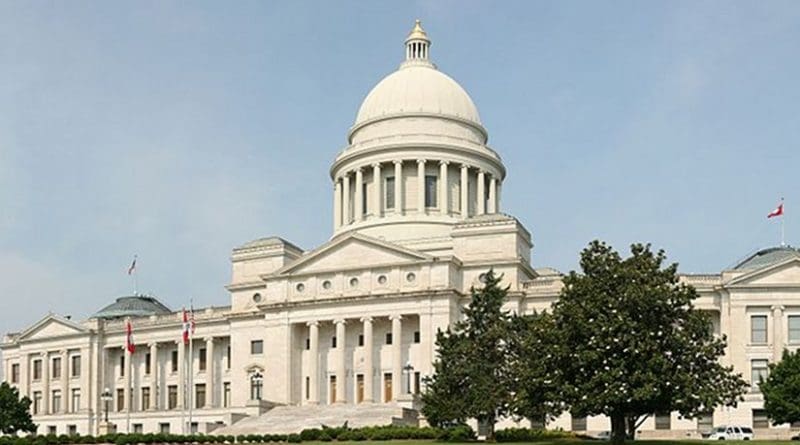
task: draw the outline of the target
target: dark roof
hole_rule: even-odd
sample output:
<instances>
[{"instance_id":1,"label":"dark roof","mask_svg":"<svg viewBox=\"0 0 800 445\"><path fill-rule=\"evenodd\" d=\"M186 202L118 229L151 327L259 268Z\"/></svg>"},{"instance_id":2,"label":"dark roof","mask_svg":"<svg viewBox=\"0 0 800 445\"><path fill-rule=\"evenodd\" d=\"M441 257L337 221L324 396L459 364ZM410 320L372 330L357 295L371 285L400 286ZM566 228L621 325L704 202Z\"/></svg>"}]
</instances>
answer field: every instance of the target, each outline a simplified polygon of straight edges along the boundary
<instances>
[{"instance_id":1,"label":"dark roof","mask_svg":"<svg viewBox=\"0 0 800 445\"><path fill-rule=\"evenodd\" d=\"M105 307L94 314L91 318L110 319L128 317L139 317L173 313L170 309L164 305L155 298L151 296L135 295L137 296L128 296L117 298L115 302Z\"/></svg>"},{"instance_id":2,"label":"dark roof","mask_svg":"<svg viewBox=\"0 0 800 445\"><path fill-rule=\"evenodd\" d=\"M734 266L733 270L752 270L761 268L784 261L790 258L800 258L800 251L794 247L788 246L781 246L779 247L773 247L760 250Z\"/></svg>"}]
</instances>

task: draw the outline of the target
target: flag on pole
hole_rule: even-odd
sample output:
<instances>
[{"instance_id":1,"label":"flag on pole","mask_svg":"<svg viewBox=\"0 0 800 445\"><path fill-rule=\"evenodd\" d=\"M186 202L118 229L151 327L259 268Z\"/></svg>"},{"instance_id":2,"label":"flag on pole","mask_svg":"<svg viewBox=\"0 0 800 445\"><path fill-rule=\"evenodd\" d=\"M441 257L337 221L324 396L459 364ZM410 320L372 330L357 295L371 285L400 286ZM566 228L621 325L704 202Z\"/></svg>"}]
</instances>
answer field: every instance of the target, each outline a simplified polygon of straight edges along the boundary
<instances>
[{"instance_id":1,"label":"flag on pole","mask_svg":"<svg viewBox=\"0 0 800 445\"><path fill-rule=\"evenodd\" d=\"M127 273L128 275L132 275L135 270L136 266L136 261L137 259L136 255L135 255L133 260L127 271Z\"/></svg>"},{"instance_id":2,"label":"flag on pole","mask_svg":"<svg viewBox=\"0 0 800 445\"><path fill-rule=\"evenodd\" d=\"M134 354L135 350L135 346L133 338L133 331L132 324L130 318L126 322L126 349L130 354Z\"/></svg>"},{"instance_id":3,"label":"flag on pole","mask_svg":"<svg viewBox=\"0 0 800 445\"><path fill-rule=\"evenodd\" d=\"M782 198L780 203L777 208L776 208L767 215L768 220L769 219L774 217L781 216L784 214L784 207L783 198Z\"/></svg>"},{"instance_id":4,"label":"flag on pole","mask_svg":"<svg viewBox=\"0 0 800 445\"><path fill-rule=\"evenodd\" d=\"M187 345L189 344L190 332L191 328L189 319L189 315L185 308L182 311L182 336L184 344Z\"/></svg>"}]
</instances>

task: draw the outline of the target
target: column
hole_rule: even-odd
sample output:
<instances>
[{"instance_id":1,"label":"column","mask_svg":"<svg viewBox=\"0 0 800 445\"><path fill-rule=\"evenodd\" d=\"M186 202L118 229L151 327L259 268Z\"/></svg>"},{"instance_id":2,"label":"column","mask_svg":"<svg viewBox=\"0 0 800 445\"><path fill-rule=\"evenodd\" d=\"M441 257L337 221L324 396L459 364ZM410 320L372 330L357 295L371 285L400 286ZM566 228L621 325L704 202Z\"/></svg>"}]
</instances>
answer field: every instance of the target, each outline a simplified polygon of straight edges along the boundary
<instances>
[{"instance_id":1,"label":"column","mask_svg":"<svg viewBox=\"0 0 800 445\"><path fill-rule=\"evenodd\" d=\"M317 321L312 321L307 323L309 330L310 347L309 354L309 396L308 400L309 404L319 404L319 389L318 391L319 378L318 374L319 368L318 358L319 352L319 330Z\"/></svg>"},{"instance_id":2,"label":"column","mask_svg":"<svg viewBox=\"0 0 800 445\"><path fill-rule=\"evenodd\" d=\"M395 212L398 216L403 214L403 202L404 202L402 190L403 190L402 163L401 159L400 160L393 161L394 165L395 173L394 195L395 201Z\"/></svg>"},{"instance_id":3,"label":"column","mask_svg":"<svg viewBox=\"0 0 800 445\"><path fill-rule=\"evenodd\" d=\"M150 379L150 410L159 410L159 398L158 394L159 388L159 381L160 373L158 367L158 344L154 342L149 344L150 352L150 368L151 372Z\"/></svg>"},{"instance_id":4,"label":"column","mask_svg":"<svg viewBox=\"0 0 800 445\"><path fill-rule=\"evenodd\" d=\"M469 191L468 184L468 169L469 167L465 164L461 164L460 191L460 209L462 218L467 218L469 214L468 203L469 205L468 198Z\"/></svg>"},{"instance_id":5,"label":"column","mask_svg":"<svg viewBox=\"0 0 800 445\"><path fill-rule=\"evenodd\" d=\"M49 357L47 353L43 352L40 357L42 361L42 374L41 374L43 385L42 404L42 408L41 412L44 414L51 414L50 409L51 396L50 391L50 387L51 365L49 361Z\"/></svg>"},{"instance_id":6,"label":"column","mask_svg":"<svg viewBox=\"0 0 800 445\"><path fill-rule=\"evenodd\" d=\"M392 398L395 402L402 393L403 372L402 355L402 334L401 315L392 315L390 318L392 322Z\"/></svg>"},{"instance_id":7,"label":"column","mask_svg":"<svg viewBox=\"0 0 800 445\"><path fill-rule=\"evenodd\" d=\"M206 393L205 408L211 408L215 406L215 401L216 389L215 380L216 374L215 370L214 349L214 337L205 337L206 347Z\"/></svg>"},{"instance_id":8,"label":"column","mask_svg":"<svg viewBox=\"0 0 800 445\"><path fill-rule=\"evenodd\" d=\"M346 403L346 340L345 319L338 319L334 321L336 328L337 351L338 361L336 371L336 403Z\"/></svg>"},{"instance_id":9,"label":"column","mask_svg":"<svg viewBox=\"0 0 800 445\"><path fill-rule=\"evenodd\" d=\"M476 213L479 215L483 215L485 212L486 199L485 192L485 171L479 170L477 178L477 209Z\"/></svg>"},{"instance_id":10,"label":"column","mask_svg":"<svg viewBox=\"0 0 800 445\"><path fill-rule=\"evenodd\" d=\"M364 207L363 186L363 169L359 167L356 171L355 198L355 215L354 220L359 221L363 220L364 215L365 211Z\"/></svg>"},{"instance_id":11,"label":"column","mask_svg":"<svg viewBox=\"0 0 800 445\"><path fill-rule=\"evenodd\" d=\"M783 327L784 323L783 316L784 306L781 305L771 306L772 312L773 338L772 345L773 343L773 362L777 362L781 360L784 347Z\"/></svg>"},{"instance_id":12,"label":"column","mask_svg":"<svg viewBox=\"0 0 800 445\"><path fill-rule=\"evenodd\" d=\"M342 223L342 189L341 178L335 178L334 197L334 230L338 229Z\"/></svg>"},{"instance_id":13,"label":"column","mask_svg":"<svg viewBox=\"0 0 800 445\"><path fill-rule=\"evenodd\" d=\"M178 377L179 381L178 388L178 394L177 409L183 409L186 401L185 384L187 379L186 370L186 348L183 341L176 341L178 348Z\"/></svg>"},{"instance_id":14,"label":"column","mask_svg":"<svg viewBox=\"0 0 800 445\"><path fill-rule=\"evenodd\" d=\"M19 389L20 397L26 396L32 399L30 392L30 383L31 379L30 372L31 367L29 363L30 361L30 355L23 353L20 357L20 378Z\"/></svg>"},{"instance_id":15,"label":"column","mask_svg":"<svg viewBox=\"0 0 800 445\"><path fill-rule=\"evenodd\" d=\"M440 212L443 216L449 214L448 174L448 161L440 161L440 171L439 180L440 184L439 191L439 204Z\"/></svg>"},{"instance_id":16,"label":"column","mask_svg":"<svg viewBox=\"0 0 800 445\"><path fill-rule=\"evenodd\" d=\"M364 382L364 396L363 400L366 404L374 402L373 389L373 321L372 317L367 316L362 318L363 327L364 349L364 360L363 364Z\"/></svg>"},{"instance_id":17,"label":"column","mask_svg":"<svg viewBox=\"0 0 800 445\"><path fill-rule=\"evenodd\" d=\"M125 375L124 382L124 411L133 411L132 394L132 379L133 369L132 365L133 355L128 353L126 347L122 346L122 353L125 358L124 363L125 368L124 371Z\"/></svg>"},{"instance_id":18,"label":"column","mask_svg":"<svg viewBox=\"0 0 800 445\"><path fill-rule=\"evenodd\" d=\"M488 209L488 213L493 214L497 212L496 207L496 193L497 179L492 175L489 179L489 188Z\"/></svg>"},{"instance_id":19,"label":"column","mask_svg":"<svg viewBox=\"0 0 800 445\"><path fill-rule=\"evenodd\" d=\"M372 203L373 208L372 213L376 219L382 216L382 195L383 197L382 188L381 171L381 167L379 163L372 164L373 170L373 205Z\"/></svg>"},{"instance_id":20,"label":"column","mask_svg":"<svg viewBox=\"0 0 800 445\"><path fill-rule=\"evenodd\" d=\"M61 351L61 376L60 383L62 398L59 413L65 413L69 412L68 405L71 401L71 397L69 397L69 368L68 363L69 359L68 352L66 349Z\"/></svg>"},{"instance_id":21,"label":"column","mask_svg":"<svg viewBox=\"0 0 800 445\"><path fill-rule=\"evenodd\" d=\"M417 162L418 166L417 189L417 204L418 213L423 214L425 213L425 165L426 161L423 159L418 159Z\"/></svg>"},{"instance_id":22,"label":"column","mask_svg":"<svg viewBox=\"0 0 800 445\"><path fill-rule=\"evenodd\" d=\"M502 184L500 180L500 178L497 179L496 192L496 212L499 213L501 212L501 194Z\"/></svg>"},{"instance_id":23,"label":"column","mask_svg":"<svg viewBox=\"0 0 800 445\"><path fill-rule=\"evenodd\" d=\"M351 219L350 218L351 213L350 210L350 184L349 173L345 173L343 177L343 182L342 213L342 225L346 225L350 223Z\"/></svg>"}]
</instances>

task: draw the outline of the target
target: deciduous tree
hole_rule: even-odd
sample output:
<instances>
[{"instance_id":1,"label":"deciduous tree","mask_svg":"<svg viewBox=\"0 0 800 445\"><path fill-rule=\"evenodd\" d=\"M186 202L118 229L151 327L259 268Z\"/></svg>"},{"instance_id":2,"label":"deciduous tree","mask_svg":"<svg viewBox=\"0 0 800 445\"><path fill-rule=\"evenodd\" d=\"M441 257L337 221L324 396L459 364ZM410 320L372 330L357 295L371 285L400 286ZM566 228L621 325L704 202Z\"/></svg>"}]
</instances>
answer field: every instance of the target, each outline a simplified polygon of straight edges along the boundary
<instances>
[{"instance_id":1,"label":"deciduous tree","mask_svg":"<svg viewBox=\"0 0 800 445\"><path fill-rule=\"evenodd\" d=\"M759 384L764 398L764 408L773 424L800 422L800 351L791 352L784 350L781 362L769 364L769 376Z\"/></svg>"},{"instance_id":2,"label":"deciduous tree","mask_svg":"<svg viewBox=\"0 0 800 445\"><path fill-rule=\"evenodd\" d=\"M10 385L5 381L0 386L0 430L3 434L12 435L21 432L36 433L37 426L33 423L29 409L32 401L27 397L20 398L20 396L17 388Z\"/></svg>"}]
</instances>

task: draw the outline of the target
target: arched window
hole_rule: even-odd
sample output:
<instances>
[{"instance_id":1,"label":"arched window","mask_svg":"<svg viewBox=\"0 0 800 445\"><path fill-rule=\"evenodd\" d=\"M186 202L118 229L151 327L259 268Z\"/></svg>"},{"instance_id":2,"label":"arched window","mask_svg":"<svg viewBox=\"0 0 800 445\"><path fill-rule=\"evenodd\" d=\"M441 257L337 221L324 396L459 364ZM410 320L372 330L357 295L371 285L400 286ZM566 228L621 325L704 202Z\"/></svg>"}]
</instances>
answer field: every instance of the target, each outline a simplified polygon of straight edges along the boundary
<instances>
[{"instance_id":1,"label":"arched window","mask_svg":"<svg viewBox=\"0 0 800 445\"><path fill-rule=\"evenodd\" d=\"M251 394L250 396L251 400L262 400L263 384L263 376L260 371L256 371L250 374L250 388Z\"/></svg>"}]
</instances>

